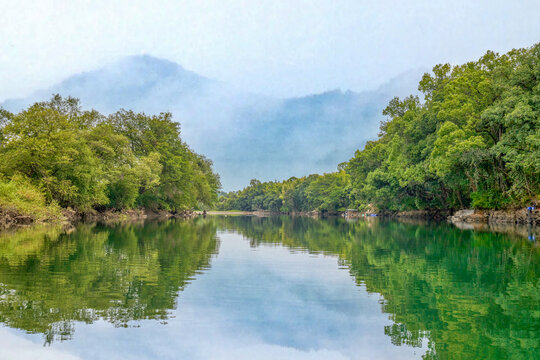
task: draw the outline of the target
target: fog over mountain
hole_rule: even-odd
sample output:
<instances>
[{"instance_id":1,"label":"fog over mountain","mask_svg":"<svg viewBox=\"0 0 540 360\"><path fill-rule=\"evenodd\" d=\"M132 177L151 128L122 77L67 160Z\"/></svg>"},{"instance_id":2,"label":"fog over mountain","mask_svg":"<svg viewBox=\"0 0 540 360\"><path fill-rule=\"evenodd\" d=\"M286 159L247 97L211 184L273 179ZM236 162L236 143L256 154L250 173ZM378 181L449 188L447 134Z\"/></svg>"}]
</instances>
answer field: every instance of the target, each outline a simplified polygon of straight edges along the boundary
<instances>
[{"instance_id":1,"label":"fog over mountain","mask_svg":"<svg viewBox=\"0 0 540 360\"><path fill-rule=\"evenodd\" d=\"M348 160L357 148L362 148L367 140L376 138L380 121L384 118L381 112L392 97L416 93L417 84L424 70L411 70L372 91L357 92L336 90L297 98L281 99L240 92L221 82L210 79L187 70L176 63L145 55L128 57L100 69L72 76L58 84L36 92L25 98L6 100L1 106L11 111L18 111L36 101L48 100L55 93L79 98L84 109L93 108L104 113L110 113L122 108L153 114L167 111L173 113L175 119L181 123L183 139L196 151L214 160L215 169L222 177L223 189L227 191L241 188L247 185L252 178L263 180L279 180L295 176L334 171L338 163Z\"/></svg>"}]
</instances>

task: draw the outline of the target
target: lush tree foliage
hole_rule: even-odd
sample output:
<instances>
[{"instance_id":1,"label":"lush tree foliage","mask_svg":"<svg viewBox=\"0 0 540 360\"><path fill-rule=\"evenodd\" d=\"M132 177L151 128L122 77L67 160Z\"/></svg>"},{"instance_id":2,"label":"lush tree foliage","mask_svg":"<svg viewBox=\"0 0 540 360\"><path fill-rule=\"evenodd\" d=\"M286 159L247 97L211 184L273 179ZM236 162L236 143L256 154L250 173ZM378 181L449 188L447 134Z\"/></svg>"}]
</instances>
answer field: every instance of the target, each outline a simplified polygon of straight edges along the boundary
<instances>
[{"instance_id":1,"label":"lush tree foliage","mask_svg":"<svg viewBox=\"0 0 540 360\"><path fill-rule=\"evenodd\" d=\"M352 180L351 202L360 207L371 203L380 209L396 210L434 208L499 208L522 205L539 199L540 189L540 43L528 49L514 50L504 55L489 52L477 61L454 67L447 64L434 66L432 74L425 74L418 87L425 97L424 102L413 96L402 99L394 98L383 112L390 119L382 123L378 140L368 143L363 151L358 151L345 167Z\"/></svg>"},{"instance_id":2,"label":"lush tree foliage","mask_svg":"<svg viewBox=\"0 0 540 360\"><path fill-rule=\"evenodd\" d=\"M453 209L470 207L492 209L520 206L538 201L540 187L540 43L530 48L514 50L504 55L488 52L480 60L453 67L448 64L434 66L432 74L425 73L418 86L424 97L423 103L417 96L392 99L383 113L389 118L381 124L378 139L367 143L363 150L358 150L349 162L341 164L336 174L314 175L299 179L293 178L280 183L253 183L244 190L226 195L220 201L220 209L253 210L257 209L289 211L310 210L335 210L351 207L362 209L373 208L384 211L424 209Z\"/></svg>"},{"instance_id":3,"label":"lush tree foliage","mask_svg":"<svg viewBox=\"0 0 540 360\"><path fill-rule=\"evenodd\" d=\"M217 198L217 191L220 186L219 178L212 170L212 163L202 156L195 153L181 140L179 126L168 113L152 116L122 110L107 117L95 111L82 111L77 99L54 96L50 102L37 103L17 114L11 114L5 111L0 111L0 175L6 179L22 178L41 191L47 203L56 203L63 207L71 207L82 212L104 208L122 209L141 207L177 211L211 205Z\"/></svg>"},{"instance_id":4,"label":"lush tree foliage","mask_svg":"<svg viewBox=\"0 0 540 360\"><path fill-rule=\"evenodd\" d=\"M54 202L47 204L45 197L41 191L30 183L27 179L20 176L15 176L10 181L0 180L0 227L8 227L14 223L45 222L55 222L62 219L62 212L60 207Z\"/></svg>"},{"instance_id":5,"label":"lush tree foliage","mask_svg":"<svg viewBox=\"0 0 540 360\"><path fill-rule=\"evenodd\" d=\"M306 212L315 210L323 212L335 212L344 210L349 200L349 177L344 171L320 175L312 175L300 178L291 178L282 182L261 182L257 180L252 180L249 186L240 191L225 194L219 198L218 209L225 210L232 209L236 210L251 211L261 210L286 213L295 212Z\"/></svg>"}]
</instances>

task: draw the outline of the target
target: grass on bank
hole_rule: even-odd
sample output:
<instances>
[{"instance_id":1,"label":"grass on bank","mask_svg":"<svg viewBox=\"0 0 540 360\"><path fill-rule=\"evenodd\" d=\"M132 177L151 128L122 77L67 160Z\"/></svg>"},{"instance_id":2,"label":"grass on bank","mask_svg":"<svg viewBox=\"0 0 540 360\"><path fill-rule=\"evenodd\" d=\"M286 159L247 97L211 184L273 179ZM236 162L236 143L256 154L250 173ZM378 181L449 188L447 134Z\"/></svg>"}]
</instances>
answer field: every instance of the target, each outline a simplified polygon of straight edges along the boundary
<instances>
[{"instance_id":1,"label":"grass on bank","mask_svg":"<svg viewBox=\"0 0 540 360\"><path fill-rule=\"evenodd\" d=\"M22 223L59 222L64 219L60 206L53 202L48 205L43 193L35 186L22 176L14 176L11 180L7 181L0 178L0 213L2 214L3 221L7 222Z\"/></svg>"}]
</instances>

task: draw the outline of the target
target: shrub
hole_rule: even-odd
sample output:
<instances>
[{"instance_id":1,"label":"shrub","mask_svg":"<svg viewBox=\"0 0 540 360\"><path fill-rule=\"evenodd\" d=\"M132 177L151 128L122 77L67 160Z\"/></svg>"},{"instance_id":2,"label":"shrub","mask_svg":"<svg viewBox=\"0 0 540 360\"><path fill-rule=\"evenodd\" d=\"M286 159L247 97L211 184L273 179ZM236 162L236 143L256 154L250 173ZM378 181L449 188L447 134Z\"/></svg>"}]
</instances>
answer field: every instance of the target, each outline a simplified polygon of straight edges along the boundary
<instances>
[{"instance_id":1,"label":"shrub","mask_svg":"<svg viewBox=\"0 0 540 360\"><path fill-rule=\"evenodd\" d=\"M61 222L64 218L61 209L55 202L48 204L46 202L44 193L38 188L30 183L28 179L20 175L16 175L9 181L0 178L0 211L4 213L4 217L9 217L11 220L4 219L4 222L8 221L17 222L17 219L25 219L34 222L42 222L46 221L53 222Z\"/></svg>"}]
</instances>

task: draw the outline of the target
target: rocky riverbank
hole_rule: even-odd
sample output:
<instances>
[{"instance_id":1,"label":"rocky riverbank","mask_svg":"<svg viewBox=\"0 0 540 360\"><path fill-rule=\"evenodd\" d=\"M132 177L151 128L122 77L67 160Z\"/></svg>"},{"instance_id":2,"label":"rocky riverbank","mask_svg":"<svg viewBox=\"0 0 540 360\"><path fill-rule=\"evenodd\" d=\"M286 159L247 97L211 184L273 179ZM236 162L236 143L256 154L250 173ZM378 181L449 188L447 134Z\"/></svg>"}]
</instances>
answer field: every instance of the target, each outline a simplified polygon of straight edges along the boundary
<instances>
[{"instance_id":1,"label":"rocky riverbank","mask_svg":"<svg viewBox=\"0 0 540 360\"><path fill-rule=\"evenodd\" d=\"M429 220L445 220L451 215L452 211L450 210L413 210L411 211L404 211L395 213L394 216L398 218L416 219Z\"/></svg>"},{"instance_id":2,"label":"rocky riverbank","mask_svg":"<svg viewBox=\"0 0 540 360\"><path fill-rule=\"evenodd\" d=\"M425 210L399 211L389 211L376 213L377 216L387 218L411 219L426 220L447 220L453 223L458 224L464 223L473 224L523 224L540 225L540 210L536 209L529 212L526 207L521 209L499 210L476 210L468 209L455 211L449 210ZM352 212L348 211L343 215L347 218L358 218L371 215L370 213Z\"/></svg>"},{"instance_id":3,"label":"rocky riverbank","mask_svg":"<svg viewBox=\"0 0 540 360\"><path fill-rule=\"evenodd\" d=\"M197 216L196 212L188 210L180 212L156 211L141 209L134 209L118 211L109 210L103 211L92 211L81 213L71 209L63 209L59 216L46 218L42 220L37 220L31 216L25 215L13 210L0 207L0 229L6 229L11 227L24 226L29 226L43 224L68 224L72 225L81 222L93 222L112 223L128 221L133 221L149 219L186 218L190 218Z\"/></svg>"},{"instance_id":4,"label":"rocky riverbank","mask_svg":"<svg viewBox=\"0 0 540 360\"><path fill-rule=\"evenodd\" d=\"M388 218L410 219L423 220L445 220L452 214L452 210L422 210L400 211L367 212L361 212L348 210L344 213L342 213L344 217L351 219L354 218L360 218L374 215L379 217Z\"/></svg>"},{"instance_id":5,"label":"rocky riverbank","mask_svg":"<svg viewBox=\"0 0 540 360\"><path fill-rule=\"evenodd\" d=\"M507 210L459 210L447 219L453 223L485 224L487 223L494 224L523 224L540 225L540 210L536 209L529 212L525 207L521 209Z\"/></svg>"}]
</instances>

